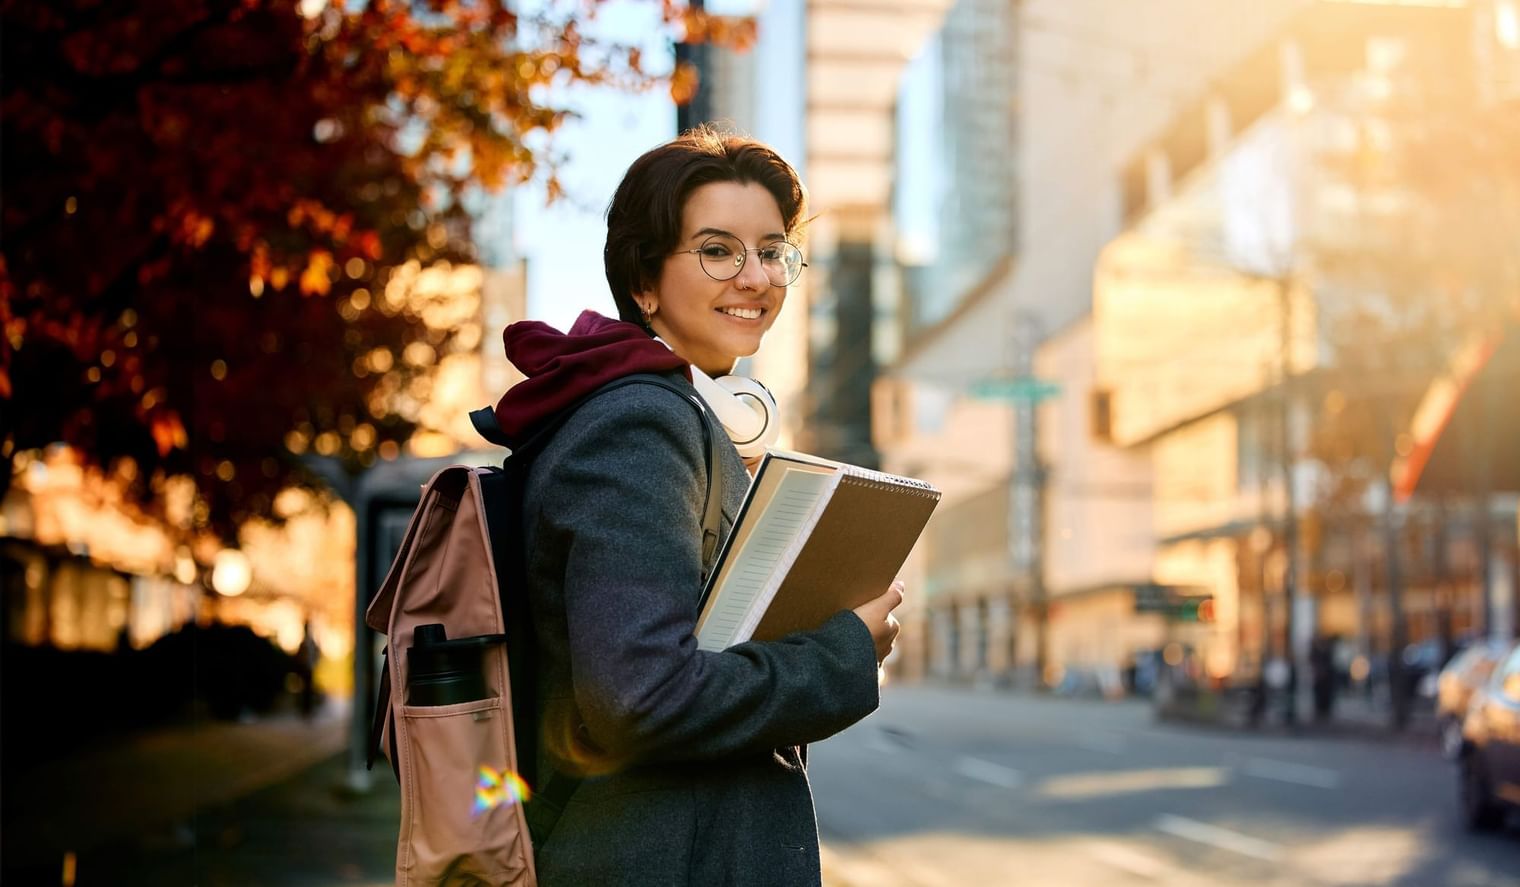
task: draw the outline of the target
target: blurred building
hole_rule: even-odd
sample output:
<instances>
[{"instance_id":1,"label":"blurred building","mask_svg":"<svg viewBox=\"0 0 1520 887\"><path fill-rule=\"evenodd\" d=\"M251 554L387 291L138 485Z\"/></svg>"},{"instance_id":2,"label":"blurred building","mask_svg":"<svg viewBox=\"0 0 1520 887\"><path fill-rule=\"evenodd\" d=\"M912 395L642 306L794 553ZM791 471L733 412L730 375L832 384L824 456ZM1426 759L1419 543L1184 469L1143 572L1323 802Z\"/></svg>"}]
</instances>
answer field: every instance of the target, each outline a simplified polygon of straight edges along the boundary
<instances>
[{"instance_id":1,"label":"blurred building","mask_svg":"<svg viewBox=\"0 0 1520 887\"><path fill-rule=\"evenodd\" d=\"M706 41L695 43L680 42L675 45L676 62L690 64L698 71L698 85L690 100L676 107L678 132L706 123L717 124L741 133L752 133L755 128L757 103L762 97L759 90L757 56L755 52ZM690 7L720 16L755 15L757 3L737 0L720 0L716 2L693 1Z\"/></svg>"},{"instance_id":2,"label":"blurred building","mask_svg":"<svg viewBox=\"0 0 1520 887\"><path fill-rule=\"evenodd\" d=\"M200 594L182 568L176 579L176 564L183 558L163 529L134 517L111 484L82 470L64 448L17 459L17 474L0 511L0 591L3 595L4 643L111 651L123 644L141 648L168 631L194 619L200 608Z\"/></svg>"},{"instance_id":3,"label":"blurred building","mask_svg":"<svg viewBox=\"0 0 1520 887\"><path fill-rule=\"evenodd\" d=\"M1016 250L1019 199L1016 191L1019 150L1018 128L1017 5L995 0L963 0L949 8L941 28L933 34L905 70L899 86L895 108L892 214L895 259L902 267L902 322L890 332L898 341L943 320L955 307L959 297L985 278Z\"/></svg>"},{"instance_id":4,"label":"blurred building","mask_svg":"<svg viewBox=\"0 0 1520 887\"><path fill-rule=\"evenodd\" d=\"M888 469L927 478L946 491L923 553L927 605L904 630L904 669L952 675L1026 676L1073 682L1112 678L1135 652L1160 644L1166 627L1159 616L1135 612L1135 588L1151 584L1151 464L1148 455L1115 447L1103 422L1106 405L1094 379L1100 335L1089 319L1093 268L1103 246L1123 229L1122 188L1114 172L1178 112L1200 96L1213 76L1257 49L1303 3L1173 2L1143 5L1089 0L1002 5L991 15L974 2L956 3L934 43L913 63L899 93L893 226L905 294L891 360L876 387L878 444ZM960 63L972 55L1003 76L968 79ZM939 172L924 169L924 157L942 165Z\"/></svg>"},{"instance_id":5,"label":"blurred building","mask_svg":"<svg viewBox=\"0 0 1520 887\"><path fill-rule=\"evenodd\" d=\"M1440 183L1392 173L1391 147L1406 142L1437 144L1430 102L1473 109L1474 135L1485 113L1515 113L1495 102L1475 38L1505 15L1492 5L1320 3L1302 10L1282 32L1215 78L1212 86L1121 166L1123 232L1102 251L1093 288L1099 375L1112 440L1153 454L1157 580L1208 587L1217 598L1216 622L1183 631L1214 676L1253 680L1268 659L1305 662L1314 636L1345 638L1365 664L1403 655L1405 643L1427 641L1444 651L1459 636L1508 624L1516 582L1514 496L1492 472L1488 490L1460 482L1399 502L1389 475L1414 444L1405 416L1462 348L1460 335L1444 346L1440 324L1400 331L1398 281L1437 279L1406 254ZM1358 468L1337 467L1334 450L1354 443L1332 437L1360 407L1372 418ZM1465 426L1474 460L1487 459L1514 406L1496 407L1485 426ZM1447 155L1429 161L1458 165L1469 183L1503 194L1520 170L1475 168ZM1382 349L1395 351L1375 380L1342 371L1378 348L1379 316L1389 332ZM1483 257L1480 232L1456 253L1474 252L1476 265L1502 264L1503 245ZM1347 501L1347 470L1372 473L1349 487L1359 493ZM1435 316L1451 320L1463 310L1455 298ZM1411 305L1447 297L1418 291ZM1461 276L1455 253L1446 272Z\"/></svg>"},{"instance_id":6,"label":"blurred building","mask_svg":"<svg viewBox=\"0 0 1520 887\"><path fill-rule=\"evenodd\" d=\"M351 573L344 559L344 516L306 509L305 503L283 498L276 506L290 522L283 530L264 524L250 525L242 549L225 549L211 539L187 539L186 534L146 517L124 500L121 476L84 468L70 448L58 446L18 458L18 473L0 508L0 584L5 645L106 652L142 649L188 624L213 621L248 625L292 653L298 648L309 620L322 649L331 656L347 655ZM190 507L189 483L169 482L162 495Z\"/></svg>"},{"instance_id":7,"label":"blurred building","mask_svg":"<svg viewBox=\"0 0 1520 887\"><path fill-rule=\"evenodd\" d=\"M681 127L706 120L728 125L772 144L800 171L809 187L811 223L803 236L809 269L790 290L790 304L768 336L766 347L746 369L767 383L784 406L784 444L868 466L879 462L871 438L871 385L880 365L892 359L899 301L888 226L895 85L902 68L943 16L946 0L902 0L865 4L842 0L819 0L807 4L735 2L706 2L708 12L757 16L757 45L743 54L717 47L685 47L680 52L701 69L698 99L678 113Z\"/></svg>"}]
</instances>

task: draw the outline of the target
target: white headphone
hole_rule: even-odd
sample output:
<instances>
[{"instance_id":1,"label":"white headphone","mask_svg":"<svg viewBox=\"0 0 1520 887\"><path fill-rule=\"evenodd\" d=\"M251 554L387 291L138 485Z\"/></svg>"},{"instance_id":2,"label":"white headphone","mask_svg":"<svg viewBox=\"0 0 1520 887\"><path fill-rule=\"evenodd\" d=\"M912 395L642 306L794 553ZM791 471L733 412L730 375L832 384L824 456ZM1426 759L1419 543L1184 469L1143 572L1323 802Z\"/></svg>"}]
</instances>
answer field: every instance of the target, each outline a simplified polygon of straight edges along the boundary
<instances>
[{"instance_id":1,"label":"white headphone","mask_svg":"<svg viewBox=\"0 0 1520 887\"><path fill-rule=\"evenodd\" d=\"M743 376L727 375L714 379L693 365L691 371L694 385L699 395L717 417L742 457L748 459L763 455L767 447L774 445L780 434L779 410L773 396L761 383Z\"/></svg>"},{"instance_id":2,"label":"white headphone","mask_svg":"<svg viewBox=\"0 0 1520 887\"><path fill-rule=\"evenodd\" d=\"M742 458L749 459L763 455L768 447L773 446L779 438L781 424L778 406L770 392L759 382L743 376L727 375L714 379L692 364L690 370L694 386L698 394L719 420ZM670 347L664 340L656 337L656 341Z\"/></svg>"}]
</instances>

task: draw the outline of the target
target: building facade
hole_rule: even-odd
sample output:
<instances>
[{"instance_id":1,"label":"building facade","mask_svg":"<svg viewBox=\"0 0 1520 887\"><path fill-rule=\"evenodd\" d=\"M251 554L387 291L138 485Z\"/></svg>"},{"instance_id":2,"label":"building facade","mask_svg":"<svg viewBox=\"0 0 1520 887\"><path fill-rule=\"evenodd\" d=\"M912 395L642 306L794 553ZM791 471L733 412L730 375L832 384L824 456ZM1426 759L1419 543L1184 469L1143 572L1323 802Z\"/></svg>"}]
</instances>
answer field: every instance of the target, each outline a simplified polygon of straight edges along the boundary
<instances>
[{"instance_id":1,"label":"building facade","mask_svg":"<svg viewBox=\"0 0 1520 887\"><path fill-rule=\"evenodd\" d=\"M1399 499L1395 467L1414 445L1416 406L1460 341L1465 305L1477 330L1484 310L1505 311L1481 275L1443 301L1433 300L1438 267L1455 274L1454 255L1473 251L1478 269L1497 264L1477 231L1447 255L1407 256L1411 232L1431 226L1430 206L1458 207L1399 146L1441 144L1441 119L1425 102L1502 114L1475 94L1473 38L1483 7L1320 3L1302 11L1285 30L1230 70L1122 167L1124 231L1103 250L1093 283L1099 378L1114 442L1152 453L1157 582L1208 588L1217 603L1213 624L1190 626L1185 638L1214 682L1306 685L1315 644L1334 646L1349 679L1384 687L1406 668L1430 669L1460 638L1506 625L1516 582L1513 491L1455 486ZM1471 181L1505 192L1503 174L1460 166ZM1504 425L1500 414L1470 433L1481 446Z\"/></svg>"},{"instance_id":2,"label":"building facade","mask_svg":"<svg viewBox=\"0 0 1520 887\"><path fill-rule=\"evenodd\" d=\"M1093 268L1102 248L1123 228L1122 189L1116 170L1189 102L1196 100L1211 75L1251 52L1302 3L1204 3L1032 2L1006 7L1008 16L971 37L984 45L996 35L1006 76L992 82L956 80L955 107L980 109L981 116L950 113L944 99L938 111L948 134L938 149L948 171L937 178L912 168L913 142L900 142L901 176L928 181L896 202L900 211L923 205L925 187L938 207L975 207L983 193L997 193L999 244L977 244L982 261L957 260L957 269L982 269L965 279L923 271L961 246L947 226L929 232L940 241L926 246L917 214L897 217L910 302L898 357L878 383L878 402L903 405L887 436L877 437L887 469L925 477L947 491L921 559L928 598L905 634L905 649L919 651L919 670L955 675L1011 676L1023 681L1087 682L1122 669L1135 653L1160 645L1166 628L1159 616L1132 613L1135 585L1151 582L1150 458L1117 449L1099 420L1108 413L1094 382L1099 334L1089 321ZM945 538L960 525L979 527L977 544ZM940 46L968 38L949 15ZM912 112L924 104L907 85L899 106ZM985 147L956 154L946 145L969 145L980 137ZM966 563L983 564L974 582L964 575ZM987 125L992 109L1000 109L1006 120ZM945 65L931 75L952 82ZM987 149L1000 136L1007 146Z\"/></svg>"}]
</instances>

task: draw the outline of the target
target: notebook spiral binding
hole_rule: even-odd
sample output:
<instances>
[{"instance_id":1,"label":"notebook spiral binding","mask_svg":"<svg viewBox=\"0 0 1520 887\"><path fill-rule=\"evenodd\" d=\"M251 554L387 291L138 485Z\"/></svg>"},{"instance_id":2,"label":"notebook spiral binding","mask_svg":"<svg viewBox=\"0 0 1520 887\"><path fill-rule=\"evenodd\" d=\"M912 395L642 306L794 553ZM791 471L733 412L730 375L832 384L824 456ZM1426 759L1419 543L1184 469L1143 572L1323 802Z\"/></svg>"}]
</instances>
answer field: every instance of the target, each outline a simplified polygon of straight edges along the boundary
<instances>
[{"instance_id":1,"label":"notebook spiral binding","mask_svg":"<svg viewBox=\"0 0 1520 887\"><path fill-rule=\"evenodd\" d=\"M850 485L882 490L898 490L908 495L928 499L939 499L941 495L940 491L924 481L853 467L843 472L841 483L847 480L852 481Z\"/></svg>"}]
</instances>

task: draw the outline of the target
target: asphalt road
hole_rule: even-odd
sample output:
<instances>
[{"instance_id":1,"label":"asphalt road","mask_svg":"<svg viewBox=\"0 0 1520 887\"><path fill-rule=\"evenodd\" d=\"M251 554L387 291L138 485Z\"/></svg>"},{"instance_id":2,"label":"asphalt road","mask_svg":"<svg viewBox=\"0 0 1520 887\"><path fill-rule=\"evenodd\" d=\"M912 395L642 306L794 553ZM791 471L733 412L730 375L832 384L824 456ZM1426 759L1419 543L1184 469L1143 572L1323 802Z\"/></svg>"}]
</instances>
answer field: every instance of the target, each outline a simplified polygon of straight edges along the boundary
<instances>
[{"instance_id":1,"label":"asphalt road","mask_svg":"<svg viewBox=\"0 0 1520 887\"><path fill-rule=\"evenodd\" d=\"M944 885L1419 885L1520 885L1520 827L1495 835L1469 835L1461 829L1455 802L1455 773L1430 740L1268 735L1157 723L1144 703L1058 700L981 691L889 686L879 712L837 737L811 747L810 762L830 887L940 887Z\"/></svg>"}]
</instances>

